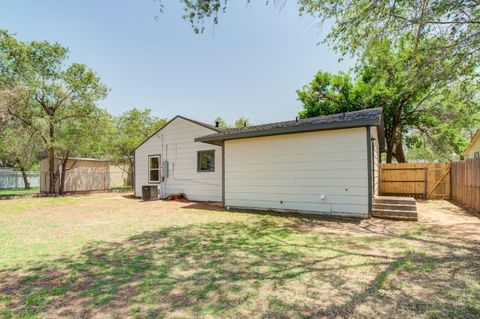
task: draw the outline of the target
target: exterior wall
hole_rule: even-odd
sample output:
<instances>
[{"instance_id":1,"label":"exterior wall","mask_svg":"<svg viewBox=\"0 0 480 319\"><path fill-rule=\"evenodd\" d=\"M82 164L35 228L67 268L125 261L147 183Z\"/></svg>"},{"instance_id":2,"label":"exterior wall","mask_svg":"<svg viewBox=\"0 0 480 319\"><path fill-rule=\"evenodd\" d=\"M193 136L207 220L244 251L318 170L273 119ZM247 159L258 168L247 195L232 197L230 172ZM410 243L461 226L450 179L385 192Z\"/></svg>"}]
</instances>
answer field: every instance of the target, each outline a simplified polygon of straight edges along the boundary
<instances>
[{"instance_id":1,"label":"exterior wall","mask_svg":"<svg viewBox=\"0 0 480 319\"><path fill-rule=\"evenodd\" d=\"M474 141L472 141L472 145L469 147L468 152L465 153L465 154L468 159L470 159L474 158L474 154L477 152L480 152L480 138L476 138L476 140Z\"/></svg>"},{"instance_id":2,"label":"exterior wall","mask_svg":"<svg viewBox=\"0 0 480 319\"><path fill-rule=\"evenodd\" d=\"M372 145L373 157L373 193L374 197L379 195L380 177L380 153L377 127L371 127L371 138L374 138Z\"/></svg>"},{"instance_id":3,"label":"exterior wall","mask_svg":"<svg viewBox=\"0 0 480 319\"><path fill-rule=\"evenodd\" d=\"M67 168L64 191L69 192L95 191L106 190L110 189L109 161L81 160L67 160ZM40 192L47 192L49 183L48 164L48 159L43 159L40 163ZM57 158L55 166L56 170L60 170L61 160ZM57 179L56 190L59 191L60 187L60 175Z\"/></svg>"},{"instance_id":4,"label":"exterior wall","mask_svg":"<svg viewBox=\"0 0 480 319\"><path fill-rule=\"evenodd\" d=\"M189 199L200 201L216 201L218 202L222 200L222 147L211 145L199 142L194 142L194 138L216 132L213 130L181 118L177 118L166 126L154 136L148 140L135 151L135 196L141 197L141 187L144 185L159 185L160 195L163 198L171 194L178 193L185 193ZM161 161L169 160L169 172L164 182L155 184L148 181L148 156L161 154ZM215 150L215 172L197 172L197 152L201 150Z\"/></svg>"},{"instance_id":5,"label":"exterior wall","mask_svg":"<svg viewBox=\"0 0 480 319\"><path fill-rule=\"evenodd\" d=\"M356 128L304 133L225 141L225 206L300 211L364 217L368 217L368 166L366 128Z\"/></svg>"}]
</instances>

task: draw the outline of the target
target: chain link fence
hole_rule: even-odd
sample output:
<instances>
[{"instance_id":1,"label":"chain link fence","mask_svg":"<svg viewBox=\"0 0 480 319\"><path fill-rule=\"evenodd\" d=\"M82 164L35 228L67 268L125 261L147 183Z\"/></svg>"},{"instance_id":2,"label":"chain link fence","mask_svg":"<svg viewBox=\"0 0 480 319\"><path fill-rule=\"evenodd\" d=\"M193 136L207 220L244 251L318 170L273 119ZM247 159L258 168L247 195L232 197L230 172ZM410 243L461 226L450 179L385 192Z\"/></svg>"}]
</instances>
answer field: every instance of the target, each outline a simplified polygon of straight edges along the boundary
<instances>
[{"instance_id":1,"label":"chain link fence","mask_svg":"<svg viewBox=\"0 0 480 319\"><path fill-rule=\"evenodd\" d=\"M8 171L4 172L0 171L0 189L16 189L25 188L23 177L21 172L17 171ZM27 172L27 179L30 183L30 187L34 188L38 188L40 185L40 172Z\"/></svg>"}]
</instances>

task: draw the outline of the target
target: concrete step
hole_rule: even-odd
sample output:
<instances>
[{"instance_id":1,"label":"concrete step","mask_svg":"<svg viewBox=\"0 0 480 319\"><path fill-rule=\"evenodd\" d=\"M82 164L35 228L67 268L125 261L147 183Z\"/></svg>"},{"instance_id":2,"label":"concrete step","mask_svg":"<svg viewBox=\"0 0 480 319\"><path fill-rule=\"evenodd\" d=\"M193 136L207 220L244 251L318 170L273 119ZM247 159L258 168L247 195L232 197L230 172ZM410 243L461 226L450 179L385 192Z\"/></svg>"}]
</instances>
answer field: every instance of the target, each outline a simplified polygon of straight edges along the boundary
<instances>
[{"instance_id":1,"label":"concrete step","mask_svg":"<svg viewBox=\"0 0 480 319\"><path fill-rule=\"evenodd\" d=\"M396 214L391 215L387 214L378 215L372 214L372 216L377 218L393 220L406 221L418 221L418 217L416 216L400 216Z\"/></svg>"},{"instance_id":2,"label":"concrete step","mask_svg":"<svg viewBox=\"0 0 480 319\"><path fill-rule=\"evenodd\" d=\"M418 220L418 217L417 212L409 211L392 210L386 209L376 209L372 211L372 215L373 217L390 219L403 220Z\"/></svg>"},{"instance_id":3,"label":"concrete step","mask_svg":"<svg viewBox=\"0 0 480 319\"><path fill-rule=\"evenodd\" d=\"M373 199L373 203L378 204L400 204L405 205L416 206L416 200L412 198L404 197L406 198L396 197L387 197L381 196L383 197L377 197Z\"/></svg>"},{"instance_id":4,"label":"concrete step","mask_svg":"<svg viewBox=\"0 0 480 319\"><path fill-rule=\"evenodd\" d=\"M404 204L399 204L383 203L379 203L373 202L373 209L386 209L395 210L408 211L412 211L416 212L417 210L416 205Z\"/></svg>"},{"instance_id":5,"label":"concrete step","mask_svg":"<svg viewBox=\"0 0 480 319\"><path fill-rule=\"evenodd\" d=\"M401 210L383 209L373 209L372 212L372 214L382 215L383 214L388 215L392 215L396 214L400 216L417 216L417 212L415 211L405 211Z\"/></svg>"},{"instance_id":6,"label":"concrete step","mask_svg":"<svg viewBox=\"0 0 480 319\"><path fill-rule=\"evenodd\" d=\"M378 196L373 199L372 208L372 216L374 217L387 219L400 220L410 220L414 221L418 220L417 210L416 205L416 201L414 198L406 197L400 197Z\"/></svg>"}]
</instances>

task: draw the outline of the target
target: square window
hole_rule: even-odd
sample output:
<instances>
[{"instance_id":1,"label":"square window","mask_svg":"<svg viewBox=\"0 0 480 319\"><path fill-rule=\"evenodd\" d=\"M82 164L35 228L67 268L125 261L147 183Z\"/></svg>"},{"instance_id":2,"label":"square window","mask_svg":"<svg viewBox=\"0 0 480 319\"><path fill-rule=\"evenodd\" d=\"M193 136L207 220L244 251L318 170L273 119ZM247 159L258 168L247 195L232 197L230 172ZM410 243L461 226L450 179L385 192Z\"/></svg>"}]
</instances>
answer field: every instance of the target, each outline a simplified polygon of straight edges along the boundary
<instances>
[{"instance_id":1,"label":"square window","mask_svg":"<svg viewBox=\"0 0 480 319\"><path fill-rule=\"evenodd\" d=\"M474 158L480 158L480 152L475 152L474 154Z\"/></svg>"},{"instance_id":2,"label":"square window","mask_svg":"<svg viewBox=\"0 0 480 319\"><path fill-rule=\"evenodd\" d=\"M158 183L160 180L160 155L153 155L149 156L149 182Z\"/></svg>"},{"instance_id":3,"label":"square window","mask_svg":"<svg viewBox=\"0 0 480 319\"><path fill-rule=\"evenodd\" d=\"M209 150L207 151L199 151L197 154L197 171L200 172L214 172L215 170L215 151L213 150Z\"/></svg>"}]
</instances>

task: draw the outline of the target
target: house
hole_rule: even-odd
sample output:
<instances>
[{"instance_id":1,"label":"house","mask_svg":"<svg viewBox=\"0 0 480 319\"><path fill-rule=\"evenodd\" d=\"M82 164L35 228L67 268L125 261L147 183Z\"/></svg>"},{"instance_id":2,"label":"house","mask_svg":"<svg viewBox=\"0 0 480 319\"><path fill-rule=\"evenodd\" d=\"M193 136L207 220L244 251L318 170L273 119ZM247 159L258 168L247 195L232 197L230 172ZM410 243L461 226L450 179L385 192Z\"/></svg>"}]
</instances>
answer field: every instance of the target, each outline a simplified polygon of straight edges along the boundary
<instances>
[{"instance_id":1,"label":"house","mask_svg":"<svg viewBox=\"0 0 480 319\"><path fill-rule=\"evenodd\" d=\"M78 192L101 191L109 190L113 187L124 186L130 184L128 168L124 165L112 165L110 161L106 159L72 157L67 160L65 178L64 192ZM48 158L44 158L40 163L40 192L48 192L50 177L48 172L49 166L49 162ZM57 173L56 189L58 193L60 188L61 166L63 161L60 157L55 159L55 170Z\"/></svg>"},{"instance_id":2,"label":"house","mask_svg":"<svg viewBox=\"0 0 480 319\"><path fill-rule=\"evenodd\" d=\"M472 139L470 143L467 147L464 152L466 158L480 158L480 128L475 134Z\"/></svg>"},{"instance_id":3,"label":"house","mask_svg":"<svg viewBox=\"0 0 480 319\"><path fill-rule=\"evenodd\" d=\"M371 214L373 197L378 194L380 152L384 149L384 135L382 109L377 108L360 111L239 128L223 130L213 126L178 116L135 149L135 195L140 197L142 185L158 185L161 199L173 193L185 193L191 200L206 201L221 201L225 207L342 215L360 217L367 217Z\"/></svg>"}]
</instances>

